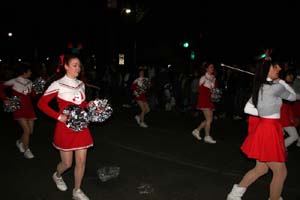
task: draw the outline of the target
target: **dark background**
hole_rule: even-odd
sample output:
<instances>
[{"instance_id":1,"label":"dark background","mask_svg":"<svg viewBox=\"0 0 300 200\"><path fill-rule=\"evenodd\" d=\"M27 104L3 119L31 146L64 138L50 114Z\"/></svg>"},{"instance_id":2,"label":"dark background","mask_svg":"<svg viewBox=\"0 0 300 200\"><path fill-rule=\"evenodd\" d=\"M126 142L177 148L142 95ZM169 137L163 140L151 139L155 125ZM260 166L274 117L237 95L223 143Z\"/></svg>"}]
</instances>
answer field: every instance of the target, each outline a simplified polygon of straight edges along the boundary
<instances>
[{"instance_id":1,"label":"dark background","mask_svg":"<svg viewBox=\"0 0 300 200\"><path fill-rule=\"evenodd\" d=\"M144 63L161 63L174 61L178 55L185 56L181 45L183 41L189 41L191 49L195 50L198 60L212 59L234 63L248 63L253 61L254 57L262 53L266 48L272 48L274 57L293 62L299 60L298 48L299 44L299 33L298 29L299 19L298 15L299 7L297 1L282 1L278 2L254 1L149 1L144 0L134 1L119 0L115 7L108 7L107 1L90 0L86 1L60 1L56 0L50 1L18 1L14 0L7 2L2 2L0 7L1 37L1 55L11 54L31 56L36 48L40 57L51 55L56 55L64 51L68 43L83 44L85 50L95 52L104 64L114 62L117 52L128 52L129 57L133 60L134 42L136 40L137 56L137 62ZM126 16L122 10L126 7L133 8L132 16ZM8 31L14 32L14 38L7 38Z\"/></svg>"}]
</instances>

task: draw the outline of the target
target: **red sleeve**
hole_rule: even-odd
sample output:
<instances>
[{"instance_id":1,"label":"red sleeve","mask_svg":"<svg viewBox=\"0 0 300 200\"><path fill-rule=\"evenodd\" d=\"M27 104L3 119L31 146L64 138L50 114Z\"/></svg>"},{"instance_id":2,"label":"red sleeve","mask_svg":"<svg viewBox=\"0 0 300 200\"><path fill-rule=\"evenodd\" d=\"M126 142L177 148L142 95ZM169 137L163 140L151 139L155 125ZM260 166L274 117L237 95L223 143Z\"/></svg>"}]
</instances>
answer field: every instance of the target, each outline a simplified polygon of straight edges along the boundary
<instances>
[{"instance_id":1,"label":"red sleeve","mask_svg":"<svg viewBox=\"0 0 300 200\"><path fill-rule=\"evenodd\" d=\"M7 86L5 86L2 82L0 85L0 98L4 99L3 100L7 99L7 97L5 93L5 88L7 88Z\"/></svg>"},{"instance_id":2,"label":"red sleeve","mask_svg":"<svg viewBox=\"0 0 300 200\"><path fill-rule=\"evenodd\" d=\"M131 90L135 90L133 91L137 90L137 83L135 82L134 81L131 85Z\"/></svg>"},{"instance_id":3,"label":"red sleeve","mask_svg":"<svg viewBox=\"0 0 300 200\"><path fill-rule=\"evenodd\" d=\"M88 103L89 102L85 101L81 103L81 107L84 108L86 108L88 104Z\"/></svg>"},{"instance_id":4,"label":"red sleeve","mask_svg":"<svg viewBox=\"0 0 300 200\"><path fill-rule=\"evenodd\" d=\"M32 90L30 94L32 98L36 99L39 95L35 92L37 91Z\"/></svg>"},{"instance_id":5,"label":"red sleeve","mask_svg":"<svg viewBox=\"0 0 300 200\"><path fill-rule=\"evenodd\" d=\"M58 112L57 112L49 106L49 102L54 98L57 96L58 92L54 92L56 93L47 94L49 95L44 95L40 98L38 102L37 107L44 112L44 113L53 118L56 119L59 117L60 113Z\"/></svg>"}]
</instances>

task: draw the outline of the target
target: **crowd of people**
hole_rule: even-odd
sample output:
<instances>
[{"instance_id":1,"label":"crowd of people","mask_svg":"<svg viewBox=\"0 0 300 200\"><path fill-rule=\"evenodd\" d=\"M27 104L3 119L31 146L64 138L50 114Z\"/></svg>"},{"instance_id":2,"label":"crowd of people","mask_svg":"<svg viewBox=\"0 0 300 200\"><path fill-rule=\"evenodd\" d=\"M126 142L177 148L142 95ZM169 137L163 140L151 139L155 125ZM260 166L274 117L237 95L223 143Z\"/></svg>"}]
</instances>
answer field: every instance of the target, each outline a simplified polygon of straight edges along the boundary
<instances>
[{"instance_id":1,"label":"crowd of people","mask_svg":"<svg viewBox=\"0 0 300 200\"><path fill-rule=\"evenodd\" d=\"M57 121L53 139L53 146L59 151L61 160L58 164L52 178L59 190L66 191L68 188L62 177L63 173L72 166L73 158L75 158L73 199L82 200L89 200L87 196L81 189L81 184L84 174L88 149L93 146L93 140L88 128L82 129L80 135L66 126L68 116L62 112L68 105L76 105L85 109L91 97L87 97L85 90L93 88L104 92L113 91L107 88L116 87L124 94L123 103L129 106L137 105L139 112L131 118L142 128L147 128L150 124L145 122L146 115L152 110L161 108L167 111L174 109L184 112L190 112L194 117L199 113L203 114L203 119L196 128L192 129L191 134L198 140L202 140L201 133L204 129L204 142L211 144L216 144L216 140L211 135L213 120L222 117L231 117L235 119L248 119L248 135L241 147L242 152L252 159L257 160L254 168L247 172L241 181L233 186L232 191L227 195L227 200L240 200L248 187L257 179L271 170L274 175L270 184L270 200L282 199L281 194L283 185L287 174L286 161L287 148L294 143L300 148L300 141L298 133L300 121L300 73L292 68L283 69L280 63L265 59L258 63L255 70L252 65L248 69L254 72L254 76L242 74L233 70L222 68L217 68L215 63L205 62L200 66L193 69L193 74L179 73L170 66L157 69L150 67L139 67L134 74L129 71L112 74L107 71L100 81L92 80L82 76L82 64L79 56L70 54L64 56L60 72L61 76L56 75L54 79L48 79L49 83L41 96L37 95L34 90L31 78L32 71L28 64L20 64L16 77L12 77L0 83L0 96L4 102L9 103L9 94L20 97L20 109L13 112L13 117L22 129L21 137L16 142L17 149L28 159L35 158L30 148L30 136L34 130L34 123L36 119L32 98L36 99L38 108L44 113ZM53 108L48 104L53 99L57 100L59 111ZM223 92L216 99L211 98L216 89ZM97 83L107 82L102 86ZM119 77L117 79L109 76Z\"/></svg>"}]
</instances>

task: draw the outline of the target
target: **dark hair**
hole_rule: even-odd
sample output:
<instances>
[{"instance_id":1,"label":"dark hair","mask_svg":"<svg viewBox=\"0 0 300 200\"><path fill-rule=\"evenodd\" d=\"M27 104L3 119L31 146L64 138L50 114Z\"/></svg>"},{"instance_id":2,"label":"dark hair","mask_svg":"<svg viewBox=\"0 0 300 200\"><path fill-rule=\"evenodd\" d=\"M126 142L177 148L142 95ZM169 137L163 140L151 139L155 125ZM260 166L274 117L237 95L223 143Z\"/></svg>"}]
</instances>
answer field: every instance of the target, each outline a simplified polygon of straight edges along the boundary
<instances>
[{"instance_id":1,"label":"dark hair","mask_svg":"<svg viewBox=\"0 0 300 200\"><path fill-rule=\"evenodd\" d=\"M268 74L271 66L278 65L276 64L280 65L280 63L276 61L275 62L270 60L263 60L256 65L256 70L254 79L253 83L252 94L252 100L255 107L257 107L257 106L259 91L263 84L267 84L269 83L267 80Z\"/></svg>"},{"instance_id":2,"label":"dark hair","mask_svg":"<svg viewBox=\"0 0 300 200\"><path fill-rule=\"evenodd\" d=\"M25 63L21 63L21 64L17 66L16 71L17 76L23 75L25 73L29 70L31 70L31 66L29 64Z\"/></svg>"},{"instance_id":3,"label":"dark hair","mask_svg":"<svg viewBox=\"0 0 300 200\"><path fill-rule=\"evenodd\" d=\"M74 58L80 59L78 55L72 54L66 54L65 56L64 54L63 64L67 64L68 65L71 59L76 59Z\"/></svg>"}]
</instances>

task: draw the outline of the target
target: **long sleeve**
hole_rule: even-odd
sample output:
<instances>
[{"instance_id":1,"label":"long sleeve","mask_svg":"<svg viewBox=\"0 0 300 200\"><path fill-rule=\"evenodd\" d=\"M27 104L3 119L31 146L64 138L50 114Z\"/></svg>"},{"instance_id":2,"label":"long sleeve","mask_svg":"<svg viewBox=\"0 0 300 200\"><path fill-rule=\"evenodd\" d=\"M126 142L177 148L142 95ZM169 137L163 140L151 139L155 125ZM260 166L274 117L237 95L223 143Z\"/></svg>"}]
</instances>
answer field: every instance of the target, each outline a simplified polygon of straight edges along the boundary
<instances>
[{"instance_id":1,"label":"long sleeve","mask_svg":"<svg viewBox=\"0 0 300 200\"><path fill-rule=\"evenodd\" d=\"M5 93L5 88L8 87L3 84L0 84L0 98L4 100L8 98L7 97Z\"/></svg>"},{"instance_id":2,"label":"long sleeve","mask_svg":"<svg viewBox=\"0 0 300 200\"><path fill-rule=\"evenodd\" d=\"M131 85L131 90L136 91L137 89L137 82L135 80Z\"/></svg>"},{"instance_id":3,"label":"long sleeve","mask_svg":"<svg viewBox=\"0 0 300 200\"><path fill-rule=\"evenodd\" d=\"M7 97L5 93L5 89L9 87L12 87L14 85L15 81L15 79L11 79L5 82L0 84L0 98L4 99L3 100L7 99Z\"/></svg>"},{"instance_id":4,"label":"long sleeve","mask_svg":"<svg viewBox=\"0 0 300 200\"><path fill-rule=\"evenodd\" d=\"M55 119L57 119L61 113L57 112L49 106L49 102L57 96L57 92L54 93L51 93L47 95L43 95L39 100L37 105L39 109L49 116Z\"/></svg>"},{"instance_id":5,"label":"long sleeve","mask_svg":"<svg viewBox=\"0 0 300 200\"><path fill-rule=\"evenodd\" d=\"M279 84L276 84L273 90L274 90L274 95L278 96L283 99L290 101L295 101L296 99L296 94L294 90L286 83L284 82L286 81L281 80L280 79Z\"/></svg>"},{"instance_id":6,"label":"long sleeve","mask_svg":"<svg viewBox=\"0 0 300 200\"><path fill-rule=\"evenodd\" d=\"M258 116L258 111L255 107L251 102L251 98L246 104L244 108L244 112L247 114L254 115L254 116Z\"/></svg>"}]
</instances>

